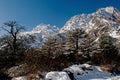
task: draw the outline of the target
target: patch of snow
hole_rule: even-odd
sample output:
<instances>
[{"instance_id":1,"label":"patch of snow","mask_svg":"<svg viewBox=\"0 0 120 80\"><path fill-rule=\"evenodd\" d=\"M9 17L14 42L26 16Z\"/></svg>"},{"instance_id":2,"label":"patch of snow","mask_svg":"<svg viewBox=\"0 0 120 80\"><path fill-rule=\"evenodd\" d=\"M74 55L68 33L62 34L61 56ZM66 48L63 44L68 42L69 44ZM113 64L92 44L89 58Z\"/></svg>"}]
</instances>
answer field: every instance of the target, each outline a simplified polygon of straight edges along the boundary
<instances>
[{"instance_id":1,"label":"patch of snow","mask_svg":"<svg viewBox=\"0 0 120 80\"><path fill-rule=\"evenodd\" d=\"M112 77L105 80L120 80L120 76L115 76L117 77Z\"/></svg>"},{"instance_id":2,"label":"patch of snow","mask_svg":"<svg viewBox=\"0 0 120 80\"><path fill-rule=\"evenodd\" d=\"M94 42L96 42L100 39L99 38L98 36Z\"/></svg>"},{"instance_id":3,"label":"patch of snow","mask_svg":"<svg viewBox=\"0 0 120 80\"><path fill-rule=\"evenodd\" d=\"M115 76L110 73L105 72L101 70L99 66L94 66L87 64L80 64L78 65L73 65L67 68L66 68L62 71L54 71L48 72L45 76L45 80L120 80L120 75L117 75ZM28 79L24 76L20 76L22 77L18 77L11 79L14 80L26 80ZM71 78L71 75L72 75L73 78ZM71 72L72 74L70 74Z\"/></svg>"},{"instance_id":4,"label":"patch of snow","mask_svg":"<svg viewBox=\"0 0 120 80\"><path fill-rule=\"evenodd\" d=\"M114 7L107 7L105 8L106 12L113 14L114 11Z\"/></svg>"},{"instance_id":5,"label":"patch of snow","mask_svg":"<svg viewBox=\"0 0 120 80\"><path fill-rule=\"evenodd\" d=\"M82 64L81 67L89 68L93 67L91 65L87 64Z\"/></svg>"},{"instance_id":6,"label":"patch of snow","mask_svg":"<svg viewBox=\"0 0 120 80\"><path fill-rule=\"evenodd\" d=\"M26 32L22 32L18 35L23 36L27 38L33 37L35 41L34 41L30 44L32 48L33 47L38 47L49 37L50 37L54 36L58 34L59 28L58 28L55 26L50 26L50 24L41 24L36 27L31 31Z\"/></svg>"},{"instance_id":7,"label":"patch of snow","mask_svg":"<svg viewBox=\"0 0 120 80\"><path fill-rule=\"evenodd\" d=\"M80 65L73 65L63 70L68 71L69 71L73 73L78 73L83 74L84 72L80 67Z\"/></svg>"},{"instance_id":8,"label":"patch of snow","mask_svg":"<svg viewBox=\"0 0 120 80\"><path fill-rule=\"evenodd\" d=\"M117 10L113 7L105 7L107 8L102 8L98 9L97 13L96 11L97 17L102 18L106 17L111 19L115 19L116 18L112 15L119 13L119 12L114 11Z\"/></svg>"},{"instance_id":9,"label":"patch of snow","mask_svg":"<svg viewBox=\"0 0 120 80\"><path fill-rule=\"evenodd\" d=\"M66 33L67 31L71 31L77 28L81 29L79 28L86 29L88 27L88 23L89 23L92 17L92 14L80 14L82 15L77 15L73 16L70 20L68 20L64 26L62 26L64 27L60 29L59 33Z\"/></svg>"},{"instance_id":10,"label":"patch of snow","mask_svg":"<svg viewBox=\"0 0 120 80\"><path fill-rule=\"evenodd\" d=\"M109 23L108 20L104 19L103 20L102 18L103 22Z\"/></svg>"},{"instance_id":11,"label":"patch of snow","mask_svg":"<svg viewBox=\"0 0 120 80\"><path fill-rule=\"evenodd\" d=\"M72 77L76 80L119 80L120 78L120 76L116 76L118 77L111 75L111 73L108 73L101 70L99 66L92 66L88 64L83 64L81 65L73 65L69 67L64 69L63 71L66 71L64 72L53 71L52 73L52 71L48 73L47 72L46 79L57 80L73 80L70 75L72 75L69 73L72 73L73 76Z\"/></svg>"},{"instance_id":12,"label":"patch of snow","mask_svg":"<svg viewBox=\"0 0 120 80\"><path fill-rule=\"evenodd\" d=\"M120 80L120 76L115 76L117 77L112 77L105 79L100 78L94 79L89 79L92 80Z\"/></svg>"},{"instance_id":13,"label":"patch of snow","mask_svg":"<svg viewBox=\"0 0 120 80\"><path fill-rule=\"evenodd\" d=\"M26 77L23 76L21 77L12 78L12 80L27 80Z\"/></svg>"},{"instance_id":14,"label":"patch of snow","mask_svg":"<svg viewBox=\"0 0 120 80\"><path fill-rule=\"evenodd\" d=\"M109 35L115 38L120 38L120 35L116 33L118 32L116 31L112 31Z\"/></svg>"},{"instance_id":15,"label":"patch of snow","mask_svg":"<svg viewBox=\"0 0 120 80\"><path fill-rule=\"evenodd\" d=\"M91 26L94 26L95 24L91 22L88 24ZM91 28L92 28L93 27L91 27Z\"/></svg>"},{"instance_id":16,"label":"patch of snow","mask_svg":"<svg viewBox=\"0 0 120 80\"><path fill-rule=\"evenodd\" d=\"M46 80L71 80L66 72L60 72L55 71L47 73L46 78Z\"/></svg>"},{"instance_id":17,"label":"patch of snow","mask_svg":"<svg viewBox=\"0 0 120 80\"><path fill-rule=\"evenodd\" d=\"M98 71L103 72L103 70L98 66L94 66L96 67Z\"/></svg>"}]
</instances>

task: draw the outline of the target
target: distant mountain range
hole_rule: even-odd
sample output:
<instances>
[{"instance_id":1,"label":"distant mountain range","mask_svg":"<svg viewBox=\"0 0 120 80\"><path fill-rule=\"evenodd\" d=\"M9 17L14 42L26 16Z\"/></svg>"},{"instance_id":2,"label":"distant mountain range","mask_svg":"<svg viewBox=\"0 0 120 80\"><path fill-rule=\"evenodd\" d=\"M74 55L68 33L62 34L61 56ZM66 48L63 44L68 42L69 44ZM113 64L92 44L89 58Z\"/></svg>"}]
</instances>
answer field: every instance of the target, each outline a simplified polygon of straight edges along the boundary
<instances>
[{"instance_id":1,"label":"distant mountain range","mask_svg":"<svg viewBox=\"0 0 120 80\"><path fill-rule=\"evenodd\" d=\"M118 10L115 8L111 6L110 7L102 8L98 9L96 12L89 14L84 14L76 15L71 18L67 21L65 25L60 29L55 26L45 25L47 24L41 24L34 28L32 31L26 32L21 33L22 36L27 36L29 38L30 35L34 36L36 41L34 42L36 43L32 43L32 46L40 46L44 41L47 37L51 37L57 35L55 36L60 36L60 34L65 34L69 31L71 31L78 28L80 29L81 28L85 30L90 36L94 38L99 39L99 37L101 34L105 34L109 35L114 38L116 38L120 43L120 14L119 10Z\"/></svg>"}]
</instances>

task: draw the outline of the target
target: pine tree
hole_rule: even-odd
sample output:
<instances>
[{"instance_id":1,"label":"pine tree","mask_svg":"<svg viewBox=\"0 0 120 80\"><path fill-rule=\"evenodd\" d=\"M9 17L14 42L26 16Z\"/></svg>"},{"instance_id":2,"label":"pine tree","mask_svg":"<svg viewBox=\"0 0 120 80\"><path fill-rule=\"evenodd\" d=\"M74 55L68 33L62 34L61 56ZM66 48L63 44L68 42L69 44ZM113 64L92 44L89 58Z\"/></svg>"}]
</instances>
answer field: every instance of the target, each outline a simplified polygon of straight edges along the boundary
<instances>
[{"instance_id":1,"label":"pine tree","mask_svg":"<svg viewBox=\"0 0 120 80\"><path fill-rule=\"evenodd\" d=\"M62 54L63 52L63 43L62 39L61 39L58 37L51 37L47 38L41 47L41 49L42 53L52 58L52 57L56 57Z\"/></svg>"},{"instance_id":2,"label":"pine tree","mask_svg":"<svg viewBox=\"0 0 120 80\"><path fill-rule=\"evenodd\" d=\"M70 61L72 62L76 62L76 57L78 53L79 49L79 45L81 41L84 37L86 35L84 30L82 29L75 29L74 31L70 31L67 36L65 47L66 52L69 54L70 54Z\"/></svg>"},{"instance_id":3,"label":"pine tree","mask_svg":"<svg viewBox=\"0 0 120 80\"><path fill-rule=\"evenodd\" d=\"M118 49L117 48L114 44L114 39L112 37L104 35L102 35L99 40L99 45L100 49L102 49L103 63L104 64L108 63L109 64L113 62L114 62L117 57L118 53Z\"/></svg>"},{"instance_id":4,"label":"pine tree","mask_svg":"<svg viewBox=\"0 0 120 80\"><path fill-rule=\"evenodd\" d=\"M95 48L96 46L94 40L95 39L93 39L88 35L85 36L85 37L81 42L79 46L80 51L78 52L82 53L81 56L83 56L86 60L90 60L92 53L92 52Z\"/></svg>"}]
</instances>

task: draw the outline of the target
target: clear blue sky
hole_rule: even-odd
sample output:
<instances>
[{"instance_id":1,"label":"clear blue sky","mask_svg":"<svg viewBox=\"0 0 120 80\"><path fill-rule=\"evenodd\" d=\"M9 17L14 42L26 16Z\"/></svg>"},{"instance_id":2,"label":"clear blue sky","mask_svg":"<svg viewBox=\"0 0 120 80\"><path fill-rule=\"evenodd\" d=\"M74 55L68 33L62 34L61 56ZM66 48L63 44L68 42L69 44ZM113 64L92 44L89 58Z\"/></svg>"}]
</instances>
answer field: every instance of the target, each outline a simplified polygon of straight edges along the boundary
<instances>
[{"instance_id":1,"label":"clear blue sky","mask_svg":"<svg viewBox=\"0 0 120 80\"><path fill-rule=\"evenodd\" d=\"M102 7L111 6L115 7L120 10L120 0L0 0L0 27L4 22L12 20L16 21L21 24L25 26L27 30L30 30L37 25L41 23L49 24L59 26L57 27L62 27L65 23L68 20L73 16L77 14L87 13L91 13L96 11L97 9Z\"/></svg>"}]
</instances>

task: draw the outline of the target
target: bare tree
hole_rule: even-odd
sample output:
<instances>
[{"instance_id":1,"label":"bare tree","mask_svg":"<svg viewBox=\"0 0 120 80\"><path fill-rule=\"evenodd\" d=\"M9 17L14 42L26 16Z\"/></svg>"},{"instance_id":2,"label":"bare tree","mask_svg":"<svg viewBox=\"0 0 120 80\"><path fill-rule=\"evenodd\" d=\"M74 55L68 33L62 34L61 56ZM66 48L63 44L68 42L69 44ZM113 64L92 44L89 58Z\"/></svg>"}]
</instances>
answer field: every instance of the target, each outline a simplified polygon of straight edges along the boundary
<instances>
[{"instance_id":1,"label":"bare tree","mask_svg":"<svg viewBox=\"0 0 120 80\"><path fill-rule=\"evenodd\" d=\"M23 27L15 22L16 21L10 21L5 23L4 24L2 27L2 29L8 33L9 37L10 39L11 37L11 41L10 42L8 41L5 42L10 44L6 44L9 46L10 46L10 47L15 55L17 46L18 35L21 30L23 30Z\"/></svg>"},{"instance_id":2,"label":"bare tree","mask_svg":"<svg viewBox=\"0 0 120 80\"><path fill-rule=\"evenodd\" d=\"M4 34L0 40L0 42L1 40L0 45L3 47L4 51L8 57L7 57L9 61L11 60L12 65L15 65L17 60L19 59L17 58L22 56L23 58L22 54L23 56L23 54L22 50L23 52L23 48L22 48L25 41L24 41L23 37L22 37L18 34L23 30L23 26L22 26L18 24L16 24L18 23L14 21L10 21L5 23L3 23L5 24L1 27L3 31L7 33L5 36Z\"/></svg>"}]
</instances>

